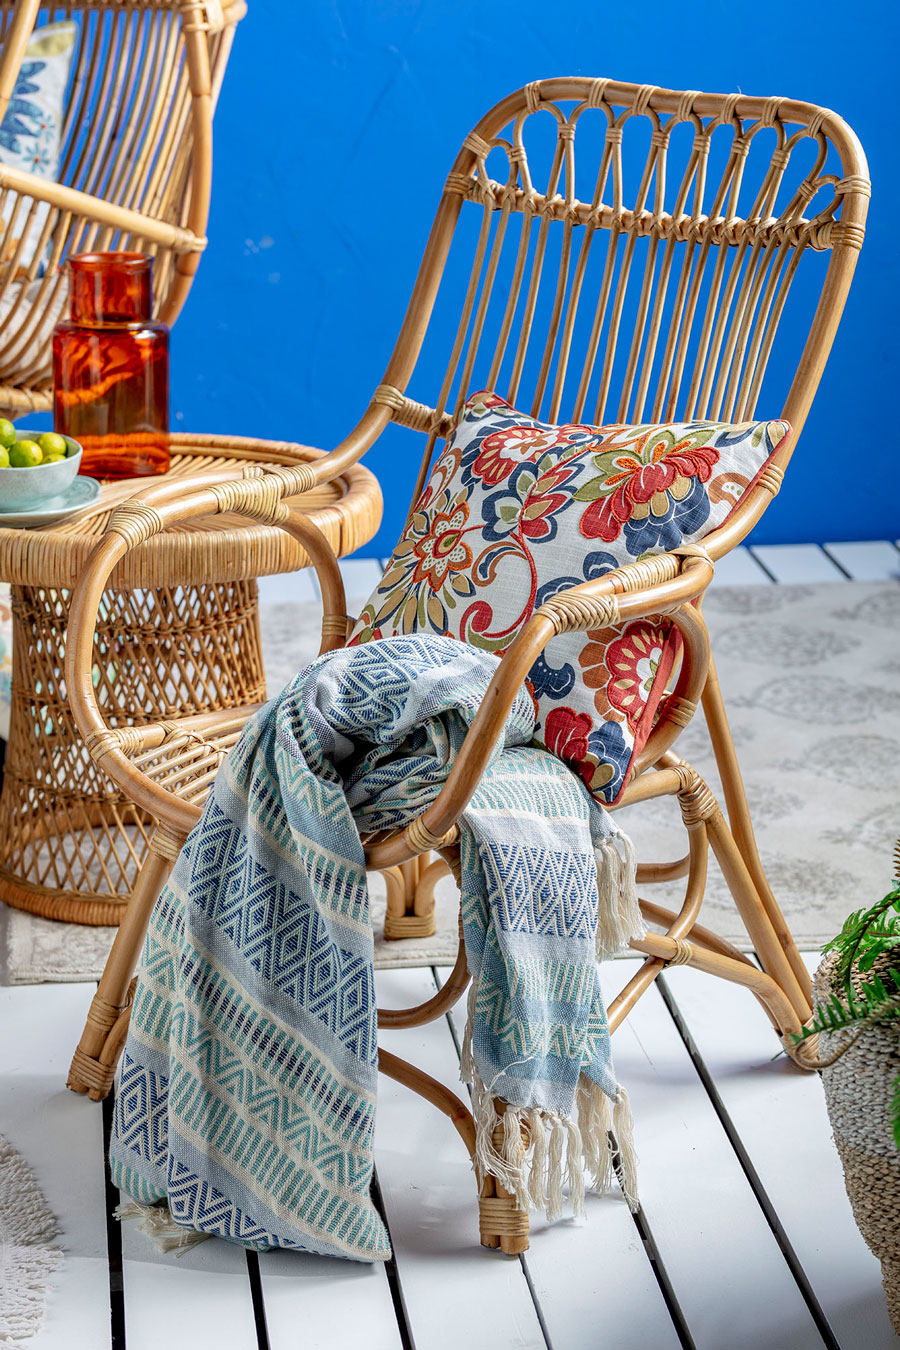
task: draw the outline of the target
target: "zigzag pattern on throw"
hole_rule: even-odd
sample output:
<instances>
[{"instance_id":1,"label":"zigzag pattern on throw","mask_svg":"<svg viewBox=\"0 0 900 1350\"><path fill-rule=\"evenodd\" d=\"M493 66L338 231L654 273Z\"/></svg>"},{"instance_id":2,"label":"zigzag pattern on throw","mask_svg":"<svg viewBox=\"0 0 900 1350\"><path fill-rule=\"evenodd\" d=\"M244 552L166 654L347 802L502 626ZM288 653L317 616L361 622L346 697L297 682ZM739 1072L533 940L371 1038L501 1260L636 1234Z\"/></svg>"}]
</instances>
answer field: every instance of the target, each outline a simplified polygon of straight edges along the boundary
<instances>
[{"instance_id":1,"label":"zigzag pattern on throw","mask_svg":"<svg viewBox=\"0 0 900 1350\"><path fill-rule=\"evenodd\" d=\"M361 831L407 824L433 799L448 775L496 666L496 658L448 639L411 636L330 653L311 666L251 721L217 777L203 813L154 909L142 959L128 1040L119 1073L111 1155L113 1175L155 1239L169 1246L183 1244L185 1234L217 1235L251 1248L290 1247L371 1261L389 1255L388 1234L370 1199L377 1057L372 941ZM623 1103L610 1063L608 1030L595 968L600 896L607 895L606 930L627 925L634 881L625 844L577 777L545 751L531 747L534 709L524 693L514 705L481 784L461 820L463 924L474 992L464 1060L476 1103L479 1169L506 1179L521 1201L558 1211L565 1175L578 1208L586 1169L599 1185L608 1175L610 1099ZM498 1151L484 1141L496 1118L494 1095L513 1103L504 1119L510 1140ZM611 850L609 873L597 878L605 848Z\"/></svg>"}]
</instances>

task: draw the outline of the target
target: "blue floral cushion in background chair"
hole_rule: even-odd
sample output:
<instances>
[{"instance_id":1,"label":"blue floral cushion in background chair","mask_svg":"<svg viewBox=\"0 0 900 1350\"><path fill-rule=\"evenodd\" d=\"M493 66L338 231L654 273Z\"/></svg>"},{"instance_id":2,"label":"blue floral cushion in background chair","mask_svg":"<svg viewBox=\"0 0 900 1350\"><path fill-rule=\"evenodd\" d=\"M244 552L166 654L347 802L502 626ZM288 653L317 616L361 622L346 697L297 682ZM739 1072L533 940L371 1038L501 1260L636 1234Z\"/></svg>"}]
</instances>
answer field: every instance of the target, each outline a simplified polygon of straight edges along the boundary
<instances>
[{"instance_id":1,"label":"blue floral cushion in background chair","mask_svg":"<svg viewBox=\"0 0 900 1350\"><path fill-rule=\"evenodd\" d=\"M554 594L637 559L699 540L723 523L791 428L783 421L732 424L709 422L628 426L551 425L522 414L494 392L480 392L469 397L418 501L379 585L366 604L350 639L354 643L418 630L447 634L502 656L538 606ZM624 627L561 635L552 641L530 671L529 682L538 707L537 735L541 743L570 763L600 801L613 804L623 791L632 759L644 745L679 650L678 632L663 619L638 621Z\"/></svg>"},{"instance_id":2,"label":"blue floral cushion in background chair","mask_svg":"<svg viewBox=\"0 0 900 1350\"><path fill-rule=\"evenodd\" d=\"M58 177L64 103L77 31L76 23L67 21L36 28L28 44L9 103L0 125L0 164L24 170L46 180ZM28 234L18 258L18 269L28 269L38 247L48 210L46 204L40 204L27 228ZM2 259L3 264L12 261L29 213L22 205L11 200L3 208L3 219L7 222L18 205L18 214Z\"/></svg>"},{"instance_id":3,"label":"blue floral cushion in background chair","mask_svg":"<svg viewBox=\"0 0 900 1350\"><path fill-rule=\"evenodd\" d=\"M66 95L78 29L74 21L65 21L36 28L28 44L10 101L0 126L0 164L27 171L42 179L54 180L58 177ZM14 352L20 368L43 362L47 341L67 305L67 286L61 283L42 295L44 274L53 249L52 235L41 245L50 207L40 200L32 213L32 202L12 194L0 209L5 240L0 261L0 274L5 282L7 269L12 269L12 277L0 297L0 319L7 348L20 341ZM36 323L33 312L36 304L40 314Z\"/></svg>"}]
</instances>

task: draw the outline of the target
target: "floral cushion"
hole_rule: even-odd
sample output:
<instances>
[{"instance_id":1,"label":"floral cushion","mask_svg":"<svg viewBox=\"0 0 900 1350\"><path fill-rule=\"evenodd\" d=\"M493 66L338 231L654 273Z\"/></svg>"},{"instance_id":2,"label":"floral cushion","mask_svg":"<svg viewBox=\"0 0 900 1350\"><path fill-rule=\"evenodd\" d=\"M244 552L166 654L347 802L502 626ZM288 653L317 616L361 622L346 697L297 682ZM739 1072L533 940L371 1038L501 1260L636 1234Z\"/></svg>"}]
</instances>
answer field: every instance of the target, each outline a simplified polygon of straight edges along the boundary
<instances>
[{"instance_id":1,"label":"floral cushion","mask_svg":"<svg viewBox=\"0 0 900 1350\"><path fill-rule=\"evenodd\" d=\"M9 104L0 124L0 163L29 172L41 178L54 179L58 176L64 101L77 34L77 26L72 20L36 27L28 43ZM22 272L28 268L39 245L49 209L46 203L40 203L28 228L28 236L18 259L18 270ZM2 262L7 263L13 259L21 236L14 226L13 235L7 242ZM12 197L2 208L2 219L8 223L17 204ZM23 226L29 211L19 205L15 225Z\"/></svg>"},{"instance_id":2,"label":"floral cushion","mask_svg":"<svg viewBox=\"0 0 900 1350\"><path fill-rule=\"evenodd\" d=\"M625 426L551 425L522 414L493 392L471 395L414 509L379 586L366 604L350 639L354 643L418 630L446 634L502 655L538 606L554 594L637 559L699 540L723 523L790 429L786 422L712 423ZM647 619L620 627L555 637L530 670L529 683L537 705L539 742L571 764L599 800L613 804L626 784L630 764L645 742L681 644L676 629L664 620Z\"/></svg>"}]
</instances>

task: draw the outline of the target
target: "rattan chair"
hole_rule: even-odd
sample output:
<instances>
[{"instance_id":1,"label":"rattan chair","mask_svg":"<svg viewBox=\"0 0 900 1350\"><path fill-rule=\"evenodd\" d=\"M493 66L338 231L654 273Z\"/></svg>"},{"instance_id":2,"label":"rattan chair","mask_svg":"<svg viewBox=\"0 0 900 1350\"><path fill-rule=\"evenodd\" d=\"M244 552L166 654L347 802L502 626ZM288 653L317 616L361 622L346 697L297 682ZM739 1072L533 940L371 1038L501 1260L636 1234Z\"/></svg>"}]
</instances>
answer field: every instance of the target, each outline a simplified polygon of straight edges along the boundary
<instances>
[{"instance_id":1,"label":"rattan chair","mask_svg":"<svg viewBox=\"0 0 900 1350\"><path fill-rule=\"evenodd\" d=\"M438 439L445 436L468 389L490 387L550 418L649 420L680 416L741 421L752 417L770 356L781 396L765 415L789 419L795 431L725 524L697 547L638 561L542 603L505 656L448 781L433 804L408 829L367 841L368 865L391 876L391 935L427 930L436 873L457 866L457 821L526 672L554 635L666 615L685 641L682 664L619 804L628 805L667 795L677 798L687 834L687 854L672 862L639 864L639 885L687 878L679 912L643 901L644 917L663 930L633 944L647 958L608 1008L613 1030L667 965L682 963L745 986L760 1000L788 1054L805 1063L792 1038L810 1014L810 981L760 863L699 602L719 559L743 539L776 493L823 371L861 247L869 191L864 154L849 127L831 111L785 99L672 91L584 78L560 78L533 83L497 104L467 137L449 175L400 337L385 375L360 423L331 454L316 462L175 494L163 484L118 510L74 594L67 660L68 688L76 718L94 757L125 792L160 821L149 859L114 946L70 1073L69 1085L98 1099L108 1092L129 1021L129 985L153 901L192 825L223 751L233 744L251 708L135 728L109 728L102 717L91 680L95 616L117 560L152 536L205 512L236 511L277 523L302 538L319 575L324 601L322 651L342 645L348 631L340 576L332 552L284 498L347 469L394 421L425 439L419 493ZM760 963L698 924L710 845L723 871ZM488 1178L480 1200L482 1242L513 1253L527 1248L528 1217ZM671 748L682 728L702 704L723 781L727 820L707 785ZM379 1066L449 1114L471 1152L474 1124L465 1103L414 1067L384 1052ZM467 979L463 952L442 992L420 1008L379 1012L381 1026L412 1026L441 1016L461 994ZM443 378L423 357L433 306L447 301L460 317ZM805 295L805 317L789 309L787 296L802 261L817 258ZM590 167L588 190L578 193L574 151L585 142L577 164ZM423 403L406 391L431 375L435 392ZM527 138L535 122L550 136L532 156ZM544 191L535 188L535 161L549 163ZM625 152L639 147L636 169Z\"/></svg>"},{"instance_id":2,"label":"rattan chair","mask_svg":"<svg viewBox=\"0 0 900 1350\"><path fill-rule=\"evenodd\" d=\"M0 163L0 308L0 413L13 417L51 407L51 338L66 297L65 258L72 253L99 250L136 250L155 254L154 313L169 325L176 319L188 293L205 245L211 186L213 113L237 22L247 10L243 0L76 0L48 5L36 0L0 0L0 117L6 112L34 27L63 19L76 22L76 38L62 133L58 178L52 181Z\"/></svg>"}]
</instances>

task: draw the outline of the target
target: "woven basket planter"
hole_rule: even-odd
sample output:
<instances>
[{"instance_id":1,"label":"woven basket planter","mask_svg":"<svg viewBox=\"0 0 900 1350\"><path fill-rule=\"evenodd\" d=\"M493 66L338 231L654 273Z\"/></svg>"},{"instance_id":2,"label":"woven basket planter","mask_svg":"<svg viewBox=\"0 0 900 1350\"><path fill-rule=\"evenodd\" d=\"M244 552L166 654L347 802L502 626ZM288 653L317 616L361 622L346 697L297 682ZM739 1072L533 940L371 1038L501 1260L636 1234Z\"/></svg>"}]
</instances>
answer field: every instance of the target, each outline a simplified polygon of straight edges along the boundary
<instances>
[{"instance_id":1,"label":"woven basket planter","mask_svg":"<svg viewBox=\"0 0 900 1350\"><path fill-rule=\"evenodd\" d=\"M900 1334L900 1153L894 1141L890 1121L890 1104L894 1081L900 1071L900 1019L896 1018L868 1027L856 1043L831 1066L822 1071L827 1108L855 1220L870 1249L880 1261L889 1314L895 1330ZM831 953L819 964L814 983L817 1006L838 991L833 980L838 954ZM820 1057L827 1060L848 1037L848 1032L820 1036Z\"/></svg>"}]
</instances>

